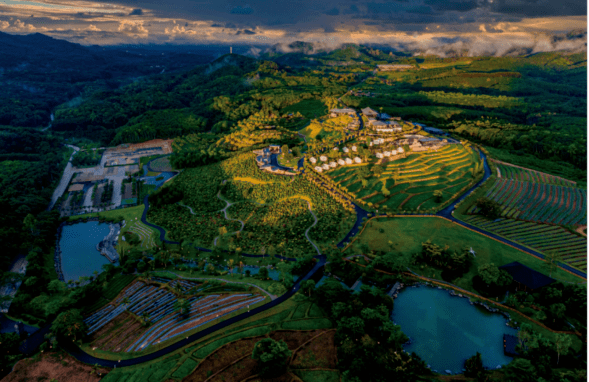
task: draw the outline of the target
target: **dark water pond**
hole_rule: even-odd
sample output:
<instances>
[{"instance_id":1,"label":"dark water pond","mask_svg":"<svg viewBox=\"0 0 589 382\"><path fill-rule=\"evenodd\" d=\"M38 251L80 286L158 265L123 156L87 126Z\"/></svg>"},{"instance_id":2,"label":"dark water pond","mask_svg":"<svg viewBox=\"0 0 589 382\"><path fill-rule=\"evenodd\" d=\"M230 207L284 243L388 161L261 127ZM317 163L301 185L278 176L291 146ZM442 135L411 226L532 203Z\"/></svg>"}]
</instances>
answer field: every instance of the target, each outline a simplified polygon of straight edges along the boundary
<instances>
[{"instance_id":1,"label":"dark water pond","mask_svg":"<svg viewBox=\"0 0 589 382\"><path fill-rule=\"evenodd\" d=\"M395 323L401 326L403 332L412 339L412 343L404 347L407 352L416 352L432 369L442 373L446 370L451 370L454 374L461 373L466 359L474 355L477 351L481 353L484 366L493 369L500 365L504 365L510 362L512 358L504 355L503 350L503 334L517 335L517 331L506 325L507 320L500 314L488 312L480 307L470 304L468 299L450 295L447 290L421 286L416 288L410 287L400 292L395 300L392 318Z\"/></svg>"},{"instance_id":2,"label":"dark water pond","mask_svg":"<svg viewBox=\"0 0 589 382\"><path fill-rule=\"evenodd\" d=\"M109 224L104 223L100 224L97 220L83 223L79 223L72 225L67 225L63 227L60 241L62 264L62 269L65 281L74 280L78 280L80 276L91 276L94 271L101 272L103 264L111 263L102 255L97 251L96 246L109 232Z\"/></svg>"}]
</instances>

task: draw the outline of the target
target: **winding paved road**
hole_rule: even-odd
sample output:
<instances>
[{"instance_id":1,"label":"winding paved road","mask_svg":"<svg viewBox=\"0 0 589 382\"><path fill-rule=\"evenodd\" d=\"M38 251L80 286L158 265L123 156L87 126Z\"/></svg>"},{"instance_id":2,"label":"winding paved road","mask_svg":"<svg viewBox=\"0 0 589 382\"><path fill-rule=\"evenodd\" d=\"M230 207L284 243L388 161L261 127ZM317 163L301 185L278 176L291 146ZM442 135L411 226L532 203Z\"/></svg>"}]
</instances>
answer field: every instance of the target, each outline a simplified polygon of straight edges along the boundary
<instances>
[{"instance_id":1,"label":"winding paved road","mask_svg":"<svg viewBox=\"0 0 589 382\"><path fill-rule=\"evenodd\" d=\"M65 145L75 150L71 155L69 160L65 168L61 179L58 185L54 191L51 201L47 209L48 211L52 209L57 201L62 195L65 191L74 173L73 166L71 162L74 155L81 149L78 147L70 145Z\"/></svg>"}]
</instances>

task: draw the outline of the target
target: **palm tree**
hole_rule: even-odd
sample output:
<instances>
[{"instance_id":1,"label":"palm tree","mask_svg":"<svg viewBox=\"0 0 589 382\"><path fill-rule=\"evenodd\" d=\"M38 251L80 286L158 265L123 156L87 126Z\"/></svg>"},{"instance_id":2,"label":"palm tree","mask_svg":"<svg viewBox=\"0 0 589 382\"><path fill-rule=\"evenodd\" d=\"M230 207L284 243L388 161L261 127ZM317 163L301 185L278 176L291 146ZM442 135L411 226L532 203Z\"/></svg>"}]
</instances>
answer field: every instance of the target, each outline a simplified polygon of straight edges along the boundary
<instances>
[{"instance_id":1,"label":"palm tree","mask_svg":"<svg viewBox=\"0 0 589 382\"><path fill-rule=\"evenodd\" d=\"M129 297L124 297L121 301L119 305L119 306L121 305L125 305L130 304L130 300Z\"/></svg>"},{"instance_id":2,"label":"palm tree","mask_svg":"<svg viewBox=\"0 0 589 382\"><path fill-rule=\"evenodd\" d=\"M188 300L184 299L178 299L174 305L174 310L178 312L182 316L187 316L189 313L190 308L190 304Z\"/></svg>"},{"instance_id":3,"label":"palm tree","mask_svg":"<svg viewBox=\"0 0 589 382\"><path fill-rule=\"evenodd\" d=\"M143 323L145 326L149 325L150 321L149 320L150 316L148 312L147 311L143 311L141 315L142 319L143 319Z\"/></svg>"}]
</instances>

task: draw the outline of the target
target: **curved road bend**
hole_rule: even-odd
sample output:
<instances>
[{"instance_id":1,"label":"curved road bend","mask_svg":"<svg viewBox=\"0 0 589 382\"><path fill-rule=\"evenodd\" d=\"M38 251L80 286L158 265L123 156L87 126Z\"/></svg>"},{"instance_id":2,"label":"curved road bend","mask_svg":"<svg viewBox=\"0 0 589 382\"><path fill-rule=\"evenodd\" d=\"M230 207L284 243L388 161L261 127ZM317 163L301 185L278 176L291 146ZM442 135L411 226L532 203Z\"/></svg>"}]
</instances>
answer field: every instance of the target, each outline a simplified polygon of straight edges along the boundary
<instances>
[{"instance_id":1,"label":"curved road bend","mask_svg":"<svg viewBox=\"0 0 589 382\"><path fill-rule=\"evenodd\" d=\"M65 191L67 186L69 183L74 173L72 170L73 166L71 162L74 155L81 149L78 147L70 145L66 145L66 146L74 149L74 151L71 155L65 168L61 179L52 196L51 201L47 209L48 211L52 209L57 201Z\"/></svg>"}]
</instances>

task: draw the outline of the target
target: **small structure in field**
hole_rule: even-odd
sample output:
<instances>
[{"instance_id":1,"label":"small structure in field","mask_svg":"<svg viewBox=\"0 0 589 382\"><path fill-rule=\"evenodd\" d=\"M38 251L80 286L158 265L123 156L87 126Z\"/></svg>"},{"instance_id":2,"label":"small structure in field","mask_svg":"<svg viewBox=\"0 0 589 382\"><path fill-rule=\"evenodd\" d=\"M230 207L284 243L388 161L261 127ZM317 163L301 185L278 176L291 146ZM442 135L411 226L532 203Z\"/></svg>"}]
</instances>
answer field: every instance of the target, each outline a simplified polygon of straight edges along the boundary
<instances>
[{"instance_id":1,"label":"small structure in field","mask_svg":"<svg viewBox=\"0 0 589 382\"><path fill-rule=\"evenodd\" d=\"M340 158L340 160L339 158L337 162L340 166L344 166L346 164L345 160L344 160Z\"/></svg>"},{"instance_id":2,"label":"small structure in field","mask_svg":"<svg viewBox=\"0 0 589 382\"><path fill-rule=\"evenodd\" d=\"M327 156L322 155L322 156L319 157L320 161L325 162L328 160Z\"/></svg>"},{"instance_id":3,"label":"small structure in field","mask_svg":"<svg viewBox=\"0 0 589 382\"><path fill-rule=\"evenodd\" d=\"M352 151L356 152L357 150L357 148L354 144L351 148Z\"/></svg>"},{"instance_id":4,"label":"small structure in field","mask_svg":"<svg viewBox=\"0 0 589 382\"><path fill-rule=\"evenodd\" d=\"M313 169L316 169L314 170L320 173L323 171L322 167L318 166L317 166Z\"/></svg>"},{"instance_id":5,"label":"small structure in field","mask_svg":"<svg viewBox=\"0 0 589 382\"><path fill-rule=\"evenodd\" d=\"M280 145L279 145L271 144L273 145L269 145L269 149L272 154L281 154L281 149Z\"/></svg>"},{"instance_id":6,"label":"small structure in field","mask_svg":"<svg viewBox=\"0 0 589 382\"><path fill-rule=\"evenodd\" d=\"M385 157L389 157L391 156L391 152L389 151L384 151L383 154Z\"/></svg>"},{"instance_id":7,"label":"small structure in field","mask_svg":"<svg viewBox=\"0 0 589 382\"><path fill-rule=\"evenodd\" d=\"M379 159L385 158L384 157L383 153L379 152L375 154L377 155L375 156Z\"/></svg>"},{"instance_id":8,"label":"small structure in field","mask_svg":"<svg viewBox=\"0 0 589 382\"><path fill-rule=\"evenodd\" d=\"M345 153L347 153L351 150L347 147L344 147L342 151Z\"/></svg>"},{"instance_id":9,"label":"small structure in field","mask_svg":"<svg viewBox=\"0 0 589 382\"><path fill-rule=\"evenodd\" d=\"M317 159L313 157L312 157L308 160L313 164L315 164L317 161Z\"/></svg>"},{"instance_id":10,"label":"small structure in field","mask_svg":"<svg viewBox=\"0 0 589 382\"><path fill-rule=\"evenodd\" d=\"M322 167L324 170L329 170L330 168L328 164L323 164Z\"/></svg>"},{"instance_id":11,"label":"small structure in field","mask_svg":"<svg viewBox=\"0 0 589 382\"><path fill-rule=\"evenodd\" d=\"M396 150L392 150L391 153L392 156L396 156L397 154L397 150L395 149Z\"/></svg>"},{"instance_id":12,"label":"small structure in field","mask_svg":"<svg viewBox=\"0 0 589 382\"><path fill-rule=\"evenodd\" d=\"M329 163L329 165L332 169L333 168L337 167L337 163L334 161L333 161Z\"/></svg>"},{"instance_id":13,"label":"small structure in field","mask_svg":"<svg viewBox=\"0 0 589 382\"><path fill-rule=\"evenodd\" d=\"M404 153L404 149L401 147L400 146L397 150L398 153Z\"/></svg>"},{"instance_id":14,"label":"small structure in field","mask_svg":"<svg viewBox=\"0 0 589 382\"><path fill-rule=\"evenodd\" d=\"M355 157L354 160L355 163L361 163L362 161L359 157Z\"/></svg>"},{"instance_id":15,"label":"small structure in field","mask_svg":"<svg viewBox=\"0 0 589 382\"><path fill-rule=\"evenodd\" d=\"M351 165L353 162L351 158L346 158L345 161L346 165Z\"/></svg>"},{"instance_id":16,"label":"small structure in field","mask_svg":"<svg viewBox=\"0 0 589 382\"><path fill-rule=\"evenodd\" d=\"M340 149L338 147L334 147L333 149L334 151L338 151Z\"/></svg>"}]
</instances>

